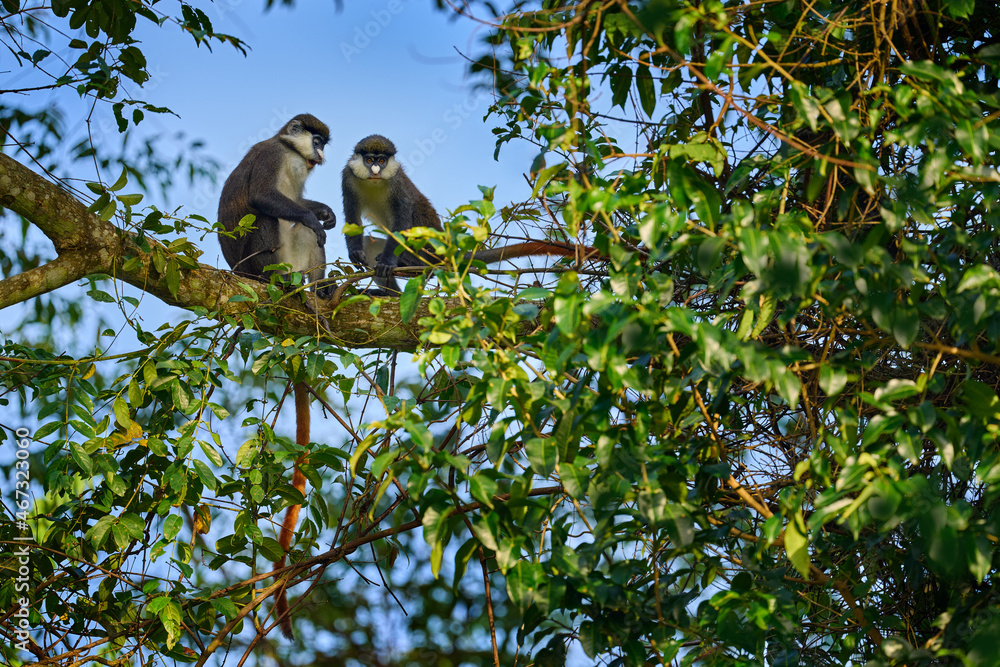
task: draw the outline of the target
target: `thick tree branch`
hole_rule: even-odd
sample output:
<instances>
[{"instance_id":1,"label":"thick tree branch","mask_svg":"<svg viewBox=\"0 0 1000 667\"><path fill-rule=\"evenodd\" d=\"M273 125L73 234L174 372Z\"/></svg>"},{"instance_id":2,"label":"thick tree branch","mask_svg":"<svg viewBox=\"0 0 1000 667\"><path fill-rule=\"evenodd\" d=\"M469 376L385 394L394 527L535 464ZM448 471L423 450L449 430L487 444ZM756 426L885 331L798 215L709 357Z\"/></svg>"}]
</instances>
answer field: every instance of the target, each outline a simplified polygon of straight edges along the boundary
<instances>
[{"instance_id":1,"label":"thick tree branch","mask_svg":"<svg viewBox=\"0 0 1000 667\"><path fill-rule=\"evenodd\" d=\"M0 282L0 309L41 295L74 282L100 269L92 264L91 258L86 252L78 250L68 250L54 260L46 264L13 276Z\"/></svg>"},{"instance_id":2,"label":"thick tree branch","mask_svg":"<svg viewBox=\"0 0 1000 667\"><path fill-rule=\"evenodd\" d=\"M54 244L58 257L51 262L0 282L0 309L40 295L94 273L104 273L153 295L171 305L187 309L206 309L212 318L240 321L249 314L260 331L293 335L318 334L342 346L364 348L412 349L418 344L419 328L414 324L429 313L424 302L409 325L400 322L398 300L386 299L378 315L370 314L368 300L344 304L338 309L309 295L309 306L304 305L299 296L290 294L279 303L269 305L271 315L280 307L280 327L257 319L258 307L269 302L267 284L203 265L193 270L181 270L175 295L168 286L167 275L156 270L152 253L142 251L135 241L134 235L88 212L86 206L65 190L5 155L0 154L0 205L22 216L40 229ZM173 256L162 244L147 238L150 249Z\"/></svg>"}]
</instances>

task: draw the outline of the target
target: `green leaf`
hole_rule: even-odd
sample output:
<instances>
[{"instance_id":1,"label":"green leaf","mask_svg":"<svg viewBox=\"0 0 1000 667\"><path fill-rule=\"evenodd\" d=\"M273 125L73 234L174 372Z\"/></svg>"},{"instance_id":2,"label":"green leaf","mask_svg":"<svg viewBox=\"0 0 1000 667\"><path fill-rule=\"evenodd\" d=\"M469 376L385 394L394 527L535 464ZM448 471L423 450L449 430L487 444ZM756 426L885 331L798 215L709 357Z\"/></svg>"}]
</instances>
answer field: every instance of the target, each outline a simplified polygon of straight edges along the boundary
<instances>
[{"instance_id":1,"label":"green leaf","mask_svg":"<svg viewBox=\"0 0 1000 667\"><path fill-rule=\"evenodd\" d=\"M74 442L70 443L70 453L71 457L85 476L93 476L93 463L91 459L80 445Z\"/></svg>"},{"instance_id":2,"label":"green leaf","mask_svg":"<svg viewBox=\"0 0 1000 667\"><path fill-rule=\"evenodd\" d=\"M113 410L115 415L116 420L121 427L126 430L133 424L130 414L129 408L123 396L119 395L115 399L113 406Z\"/></svg>"},{"instance_id":3,"label":"green leaf","mask_svg":"<svg viewBox=\"0 0 1000 667\"><path fill-rule=\"evenodd\" d=\"M164 520L163 529L164 538L168 540L173 540L178 534L183 525L183 520L179 515L171 514Z\"/></svg>"},{"instance_id":4,"label":"green leaf","mask_svg":"<svg viewBox=\"0 0 1000 667\"><path fill-rule=\"evenodd\" d=\"M399 455L399 450L395 447L379 454L375 459L371 466L370 471L373 478L377 479L381 478L384 473Z\"/></svg>"},{"instance_id":5,"label":"green leaf","mask_svg":"<svg viewBox=\"0 0 1000 667\"><path fill-rule=\"evenodd\" d=\"M363 458L367 453L369 449L377 443L379 438L373 433L364 439L359 443L351 457L349 463L350 470L352 475L356 475L358 471L358 465Z\"/></svg>"},{"instance_id":6,"label":"green leaf","mask_svg":"<svg viewBox=\"0 0 1000 667\"><path fill-rule=\"evenodd\" d=\"M981 419L1000 419L1000 399L991 387L981 382L974 380L966 380L962 385L960 391L960 399L972 416Z\"/></svg>"},{"instance_id":7,"label":"green leaf","mask_svg":"<svg viewBox=\"0 0 1000 667\"><path fill-rule=\"evenodd\" d=\"M432 576L437 579L440 573L443 559L444 548L445 544L441 541L435 541L431 546L431 550L430 563Z\"/></svg>"},{"instance_id":8,"label":"green leaf","mask_svg":"<svg viewBox=\"0 0 1000 667\"><path fill-rule=\"evenodd\" d=\"M212 444L204 440L199 440L199 445L206 456L212 464L218 467L222 467L224 462L222 457Z\"/></svg>"},{"instance_id":9,"label":"green leaf","mask_svg":"<svg viewBox=\"0 0 1000 667\"><path fill-rule=\"evenodd\" d=\"M173 298L177 299L180 285L180 267L177 260L172 258L166 265L166 273L165 277L167 286L170 293Z\"/></svg>"},{"instance_id":10,"label":"green leaf","mask_svg":"<svg viewBox=\"0 0 1000 667\"><path fill-rule=\"evenodd\" d=\"M118 196L118 200L123 204L129 206L134 206L140 203L143 199L144 195L140 193L132 194Z\"/></svg>"},{"instance_id":11,"label":"green leaf","mask_svg":"<svg viewBox=\"0 0 1000 667\"><path fill-rule=\"evenodd\" d=\"M218 482L212 470L203 462L195 458L193 465L196 474L198 478L205 486L213 491L217 489Z\"/></svg>"},{"instance_id":12,"label":"green leaf","mask_svg":"<svg viewBox=\"0 0 1000 667\"><path fill-rule=\"evenodd\" d=\"M635 75L635 82L642 109L648 117L652 117L655 110L656 102L656 95L654 83L648 66L644 65L638 65Z\"/></svg>"},{"instance_id":13,"label":"green leaf","mask_svg":"<svg viewBox=\"0 0 1000 667\"><path fill-rule=\"evenodd\" d=\"M110 530L111 530L115 518L109 515L105 515L98 520L93 526L86 531L84 537L91 542L95 549L101 549Z\"/></svg>"},{"instance_id":14,"label":"green leaf","mask_svg":"<svg viewBox=\"0 0 1000 667\"><path fill-rule=\"evenodd\" d=\"M131 512L125 512L119 519L119 525L123 526L127 533L128 537L134 540L143 540L145 528L145 523L139 515Z\"/></svg>"},{"instance_id":15,"label":"green leaf","mask_svg":"<svg viewBox=\"0 0 1000 667\"><path fill-rule=\"evenodd\" d=\"M894 337L899 345L904 348L908 348L917 338L920 330L920 321L919 314L915 308L910 308L901 304L897 304L892 319L892 332Z\"/></svg>"},{"instance_id":16,"label":"green leaf","mask_svg":"<svg viewBox=\"0 0 1000 667\"><path fill-rule=\"evenodd\" d=\"M584 461L578 456L576 460L572 463L558 462L558 470L561 482L569 495L576 500L585 500L590 482L591 471Z\"/></svg>"},{"instance_id":17,"label":"green leaf","mask_svg":"<svg viewBox=\"0 0 1000 667\"><path fill-rule=\"evenodd\" d=\"M399 300L400 316L404 323L409 323L416 313L420 300L422 289L422 277L416 276L407 281Z\"/></svg>"},{"instance_id":18,"label":"green leaf","mask_svg":"<svg viewBox=\"0 0 1000 667\"><path fill-rule=\"evenodd\" d=\"M662 524L664 520L666 508L668 503L666 495L662 489L657 488L649 490L641 490L637 496L637 509L639 514L644 521L652 526L657 526Z\"/></svg>"},{"instance_id":19,"label":"green leaf","mask_svg":"<svg viewBox=\"0 0 1000 667\"><path fill-rule=\"evenodd\" d=\"M992 563L994 551L987 536L983 534L973 536L966 536L967 545L966 552L968 555L970 572L981 585L989 575L992 570Z\"/></svg>"},{"instance_id":20,"label":"green leaf","mask_svg":"<svg viewBox=\"0 0 1000 667\"><path fill-rule=\"evenodd\" d=\"M557 453L558 449L556 443L553 438L533 438L525 442L525 448L528 459L535 474L543 477L547 477L554 471L558 458Z\"/></svg>"},{"instance_id":21,"label":"green leaf","mask_svg":"<svg viewBox=\"0 0 1000 667\"><path fill-rule=\"evenodd\" d=\"M478 474L469 478L469 490L472 496L478 501L492 510L494 507L493 499L498 493L498 486L496 481L482 474Z\"/></svg>"},{"instance_id":22,"label":"green leaf","mask_svg":"<svg viewBox=\"0 0 1000 667\"><path fill-rule=\"evenodd\" d=\"M732 37L727 37L721 48L717 49L711 53L705 61L705 77L710 81L715 81L722 72L723 68L729 64L729 60L732 56L733 41Z\"/></svg>"},{"instance_id":23,"label":"green leaf","mask_svg":"<svg viewBox=\"0 0 1000 667\"><path fill-rule=\"evenodd\" d=\"M757 321L750 335L751 338L756 338L761 335L766 328L771 324L777 305L777 299L772 295L761 297L760 304L760 313Z\"/></svg>"},{"instance_id":24,"label":"green leaf","mask_svg":"<svg viewBox=\"0 0 1000 667\"><path fill-rule=\"evenodd\" d=\"M768 245L768 237L758 229L750 227L740 230L739 243L739 248L742 254L743 262L750 271L758 276L762 274L770 259L767 253Z\"/></svg>"},{"instance_id":25,"label":"green leaf","mask_svg":"<svg viewBox=\"0 0 1000 667\"><path fill-rule=\"evenodd\" d=\"M96 301L100 302L109 303L115 303L115 299L110 295L103 291L94 289L96 290L88 290L86 294Z\"/></svg>"},{"instance_id":26,"label":"green leaf","mask_svg":"<svg viewBox=\"0 0 1000 667\"><path fill-rule=\"evenodd\" d=\"M775 388L781 397L785 400L788 405L793 406L797 405L801 389L801 383L795 374L791 371L779 365L774 365L771 369L771 375Z\"/></svg>"},{"instance_id":27,"label":"green leaf","mask_svg":"<svg viewBox=\"0 0 1000 667\"><path fill-rule=\"evenodd\" d=\"M127 168L123 166L121 174L114 184L107 189L111 191L116 192L122 189L127 183Z\"/></svg>"},{"instance_id":28,"label":"green leaf","mask_svg":"<svg viewBox=\"0 0 1000 667\"><path fill-rule=\"evenodd\" d=\"M148 611L153 614L157 614L169 604L170 598L165 595L159 595L151 600L147 606Z\"/></svg>"},{"instance_id":29,"label":"green leaf","mask_svg":"<svg viewBox=\"0 0 1000 667\"><path fill-rule=\"evenodd\" d=\"M814 97L810 96L806 87L801 83L793 80L791 88L791 100L800 118L806 121L813 132L818 131L818 121L820 117L820 104Z\"/></svg>"},{"instance_id":30,"label":"green leaf","mask_svg":"<svg viewBox=\"0 0 1000 667\"><path fill-rule=\"evenodd\" d=\"M610 86L612 91L612 106L617 106L625 111L625 105L628 100L628 95L631 88L633 74L631 69L626 65L620 65L609 71Z\"/></svg>"},{"instance_id":31,"label":"green leaf","mask_svg":"<svg viewBox=\"0 0 1000 667\"><path fill-rule=\"evenodd\" d=\"M947 7L948 13L953 17L961 19L969 17L975 9L975 0L951 0L943 5ZM995 20L995 13L992 18Z\"/></svg>"},{"instance_id":32,"label":"green leaf","mask_svg":"<svg viewBox=\"0 0 1000 667\"><path fill-rule=\"evenodd\" d=\"M877 401L888 403L906 399L921 392L915 381L904 379L892 379L882 386L875 390L874 397Z\"/></svg>"},{"instance_id":33,"label":"green leaf","mask_svg":"<svg viewBox=\"0 0 1000 667\"><path fill-rule=\"evenodd\" d=\"M565 170L566 166L566 162L560 162L556 164L546 168L540 171L535 179L535 183L533 187L531 197L536 197L540 191L542 191L552 178L561 171Z\"/></svg>"},{"instance_id":34,"label":"green leaf","mask_svg":"<svg viewBox=\"0 0 1000 667\"><path fill-rule=\"evenodd\" d=\"M1000 274L990 266L980 264L972 267L966 270L958 286L957 291L961 292L969 290L980 290L987 285L994 287L1000 286Z\"/></svg>"},{"instance_id":35,"label":"green leaf","mask_svg":"<svg viewBox=\"0 0 1000 667\"><path fill-rule=\"evenodd\" d=\"M915 436L906 431L901 430L896 433L897 450L900 455L909 460L911 464L915 465L919 462L922 450L921 442L922 438Z\"/></svg>"},{"instance_id":36,"label":"green leaf","mask_svg":"<svg viewBox=\"0 0 1000 667\"><path fill-rule=\"evenodd\" d=\"M450 531L448 525L448 517L451 511L449 507L442 505L433 505L425 509L421 517L424 541L432 547L431 566L433 575L436 579L440 571L444 547L447 543L450 536Z\"/></svg>"},{"instance_id":37,"label":"green leaf","mask_svg":"<svg viewBox=\"0 0 1000 667\"><path fill-rule=\"evenodd\" d=\"M578 292L568 297L563 297L557 296L553 302L554 315L555 323L564 334L573 334L582 322L582 310L583 300Z\"/></svg>"},{"instance_id":38,"label":"green leaf","mask_svg":"<svg viewBox=\"0 0 1000 667\"><path fill-rule=\"evenodd\" d=\"M471 530L481 544L492 551L498 551L498 544L489 527L482 518L477 518L472 524Z\"/></svg>"},{"instance_id":39,"label":"green leaf","mask_svg":"<svg viewBox=\"0 0 1000 667\"><path fill-rule=\"evenodd\" d=\"M847 383L848 378L847 373L838 368L825 364L820 368L819 375L819 381L820 387L828 397L833 397L839 395L843 390Z\"/></svg>"},{"instance_id":40,"label":"green leaf","mask_svg":"<svg viewBox=\"0 0 1000 667\"><path fill-rule=\"evenodd\" d=\"M810 559L808 549L808 540L805 534L803 521L799 512L790 518L785 531L785 549L789 560L802 577L808 578L810 573Z\"/></svg>"},{"instance_id":41,"label":"green leaf","mask_svg":"<svg viewBox=\"0 0 1000 667\"><path fill-rule=\"evenodd\" d=\"M542 300L550 298L552 294L551 290L540 287L530 287L523 290L515 297L519 300Z\"/></svg>"},{"instance_id":42,"label":"green leaf","mask_svg":"<svg viewBox=\"0 0 1000 667\"><path fill-rule=\"evenodd\" d=\"M694 543L695 529L694 522L690 514L680 505L673 503L668 503L664 510L664 521L668 532L676 548L685 548Z\"/></svg>"},{"instance_id":43,"label":"green leaf","mask_svg":"<svg viewBox=\"0 0 1000 667\"><path fill-rule=\"evenodd\" d=\"M212 599L212 605L214 609L225 617L228 622L236 618L239 614L239 610L233 602L229 598L223 597Z\"/></svg>"},{"instance_id":44,"label":"green leaf","mask_svg":"<svg viewBox=\"0 0 1000 667\"><path fill-rule=\"evenodd\" d=\"M521 613L525 612L530 604L534 601L539 582L543 580L543 575L540 564L520 561L506 575L507 590L510 599Z\"/></svg>"},{"instance_id":45,"label":"green leaf","mask_svg":"<svg viewBox=\"0 0 1000 667\"><path fill-rule=\"evenodd\" d=\"M111 200L103 206L98 214L99 220L106 222L112 218L117 208L117 200Z\"/></svg>"},{"instance_id":46,"label":"green leaf","mask_svg":"<svg viewBox=\"0 0 1000 667\"><path fill-rule=\"evenodd\" d=\"M278 562L285 553L278 541L273 538L267 537L263 537L257 544L262 555L271 562Z\"/></svg>"},{"instance_id":47,"label":"green leaf","mask_svg":"<svg viewBox=\"0 0 1000 667\"><path fill-rule=\"evenodd\" d=\"M166 606L159 611L158 615L160 620L167 632L166 644L168 649L172 648L177 643L181 636L181 627L182 613L180 605L176 601L170 600Z\"/></svg>"},{"instance_id":48,"label":"green leaf","mask_svg":"<svg viewBox=\"0 0 1000 667\"><path fill-rule=\"evenodd\" d=\"M698 245L697 259L699 271L706 275L711 274L721 259L722 252L726 245L726 239L719 237L707 237Z\"/></svg>"}]
</instances>

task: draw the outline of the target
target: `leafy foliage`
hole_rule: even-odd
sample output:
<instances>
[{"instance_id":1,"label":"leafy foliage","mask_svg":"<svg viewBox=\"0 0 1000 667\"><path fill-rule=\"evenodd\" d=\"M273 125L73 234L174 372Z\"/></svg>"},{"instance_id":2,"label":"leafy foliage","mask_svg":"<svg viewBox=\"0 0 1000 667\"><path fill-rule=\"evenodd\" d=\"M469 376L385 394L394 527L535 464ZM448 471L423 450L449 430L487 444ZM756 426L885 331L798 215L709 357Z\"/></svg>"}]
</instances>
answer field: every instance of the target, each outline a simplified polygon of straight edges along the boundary
<instances>
[{"instance_id":1,"label":"leafy foliage","mask_svg":"<svg viewBox=\"0 0 1000 667\"><path fill-rule=\"evenodd\" d=\"M343 431L343 442L310 444L303 469L312 487L286 576L300 603L297 625L331 641L305 644L315 658L357 664L573 664L572 654L607 665L994 664L999 605L993 581L1000 524L995 510L1000 486L1000 257L997 253L1000 36L995 2L647 2L522 3L506 14L490 2L462 5L492 27L472 67L499 95L492 110L499 152L512 140L536 144L532 200L499 207L492 188L456 211L444 230L410 240L431 245L446 259L431 287L414 277L400 300L403 320L420 324L419 379L407 380L394 352L357 354L324 332L296 338L251 333L280 321L282 291L237 322L206 313L153 333L133 323L134 345L123 355L58 356L29 340L7 340L1 353L3 400L38 416L33 463L31 626L41 629L35 659L78 660L56 638L91 657L130 662L153 652L182 661L218 660L220 644L250 654L273 622L266 599L281 584L267 573L281 553L266 525L283 507L301 500L286 470L302 453L277 424L290 382L307 381ZM520 235L584 242L599 249L601 260L568 259L544 269L491 270L462 257L484 240ZM109 70L141 84L141 59L128 49L129 19L70 3L52 9L100 33L119 64ZM116 100L113 85L81 64L81 93ZM179 24L200 42L212 36L204 15L185 5ZM386 618L408 630L408 646L390 646L377 630ZM95 191L117 215L133 216L117 185ZM227 436L237 411L253 435L239 445ZM51 118L41 115L21 123L58 140ZM189 270L191 250L175 245L174 270ZM2 608L16 607L12 580L0 586ZM0 540L14 546L18 525L5 520ZM15 571L12 546L0 563ZM95 288L94 300L121 301Z\"/></svg>"}]
</instances>

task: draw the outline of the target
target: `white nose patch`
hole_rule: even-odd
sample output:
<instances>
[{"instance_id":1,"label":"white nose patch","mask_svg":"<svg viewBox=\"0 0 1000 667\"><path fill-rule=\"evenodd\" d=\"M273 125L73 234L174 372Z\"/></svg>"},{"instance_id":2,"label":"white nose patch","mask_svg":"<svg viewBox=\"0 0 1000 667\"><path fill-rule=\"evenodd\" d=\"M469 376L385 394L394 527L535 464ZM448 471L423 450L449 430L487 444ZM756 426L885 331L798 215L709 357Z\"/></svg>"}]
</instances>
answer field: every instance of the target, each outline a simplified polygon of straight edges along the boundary
<instances>
[{"instance_id":1,"label":"white nose patch","mask_svg":"<svg viewBox=\"0 0 1000 667\"><path fill-rule=\"evenodd\" d=\"M371 170L374 174L378 174L380 171L380 166L378 165L373 165L371 169Z\"/></svg>"},{"instance_id":2,"label":"white nose patch","mask_svg":"<svg viewBox=\"0 0 1000 667\"><path fill-rule=\"evenodd\" d=\"M318 158L318 162L319 164L323 164L325 160L324 155L324 153L322 149L317 149L316 151Z\"/></svg>"}]
</instances>

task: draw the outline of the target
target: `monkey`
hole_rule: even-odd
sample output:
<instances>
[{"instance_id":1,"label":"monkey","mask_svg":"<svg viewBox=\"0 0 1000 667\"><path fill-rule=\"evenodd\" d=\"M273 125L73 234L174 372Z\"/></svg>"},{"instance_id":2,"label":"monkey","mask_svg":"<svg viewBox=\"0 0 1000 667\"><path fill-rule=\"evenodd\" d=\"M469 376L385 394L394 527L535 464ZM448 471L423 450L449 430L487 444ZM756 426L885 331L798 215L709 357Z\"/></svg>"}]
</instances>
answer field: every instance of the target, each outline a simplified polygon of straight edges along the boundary
<instances>
[{"instance_id":1,"label":"monkey","mask_svg":"<svg viewBox=\"0 0 1000 667\"><path fill-rule=\"evenodd\" d=\"M287 122L275 136L254 145L225 181L220 197L218 217L225 230L232 232L244 216L252 214L256 216L255 229L241 236L219 235L224 257L234 271L240 274L267 279L271 272L264 269L270 264L288 263L293 271L303 273L312 284L324 278L326 231L336 225L335 213L326 204L302 198L305 182L314 167L324 163L324 148L329 140L329 128L311 114L299 114Z\"/></svg>"},{"instance_id":2,"label":"monkey","mask_svg":"<svg viewBox=\"0 0 1000 667\"><path fill-rule=\"evenodd\" d=\"M381 290L369 291L372 296L399 295L400 289L392 272L395 267L415 267L441 263L441 258L428 248L415 252L408 250L395 254L402 232L417 227L427 227L442 230L441 221L433 206L408 177L395 157L396 149L393 143L383 135L371 135L359 141L342 173L342 186L345 223L362 226L361 216L369 218L389 235L384 239L362 235L346 236L349 261L359 266L373 268L375 280ZM475 259L488 264L521 257L540 255L575 257L582 250L586 257L600 254L592 248L544 241L529 241L468 253L464 257L468 260Z\"/></svg>"},{"instance_id":3,"label":"monkey","mask_svg":"<svg viewBox=\"0 0 1000 667\"><path fill-rule=\"evenodd\" d=\"M220 242L224 257L234 271L244 275L265 278L272 272L264 269L271 264L288 263L293 271L302 273L316 286L324 277L326 231L336 224L335 213L326 204L302 198L305 182L314 166L324 164L324 150L330 135L328 127L311 114L300 114L288 121L275 136L254 145L225 181L220 197L218 218L227 231L233 231L245 215L256 215L255 229L239 237L220 235ZM302 382L295 382L296 444L305 449L310 443L309 387ZM278 541L284 551L274 570L285 568L286 555L293 539L301 504L289 506L282 522ZM275 595L274 609L283 634L289 639L294 638L286 593L283 587ZM304 455L294 461L293 488L304 494L306 480L300 469ZM332 288L319 287L319 295Z\"/></svg>"}]
</instances>

